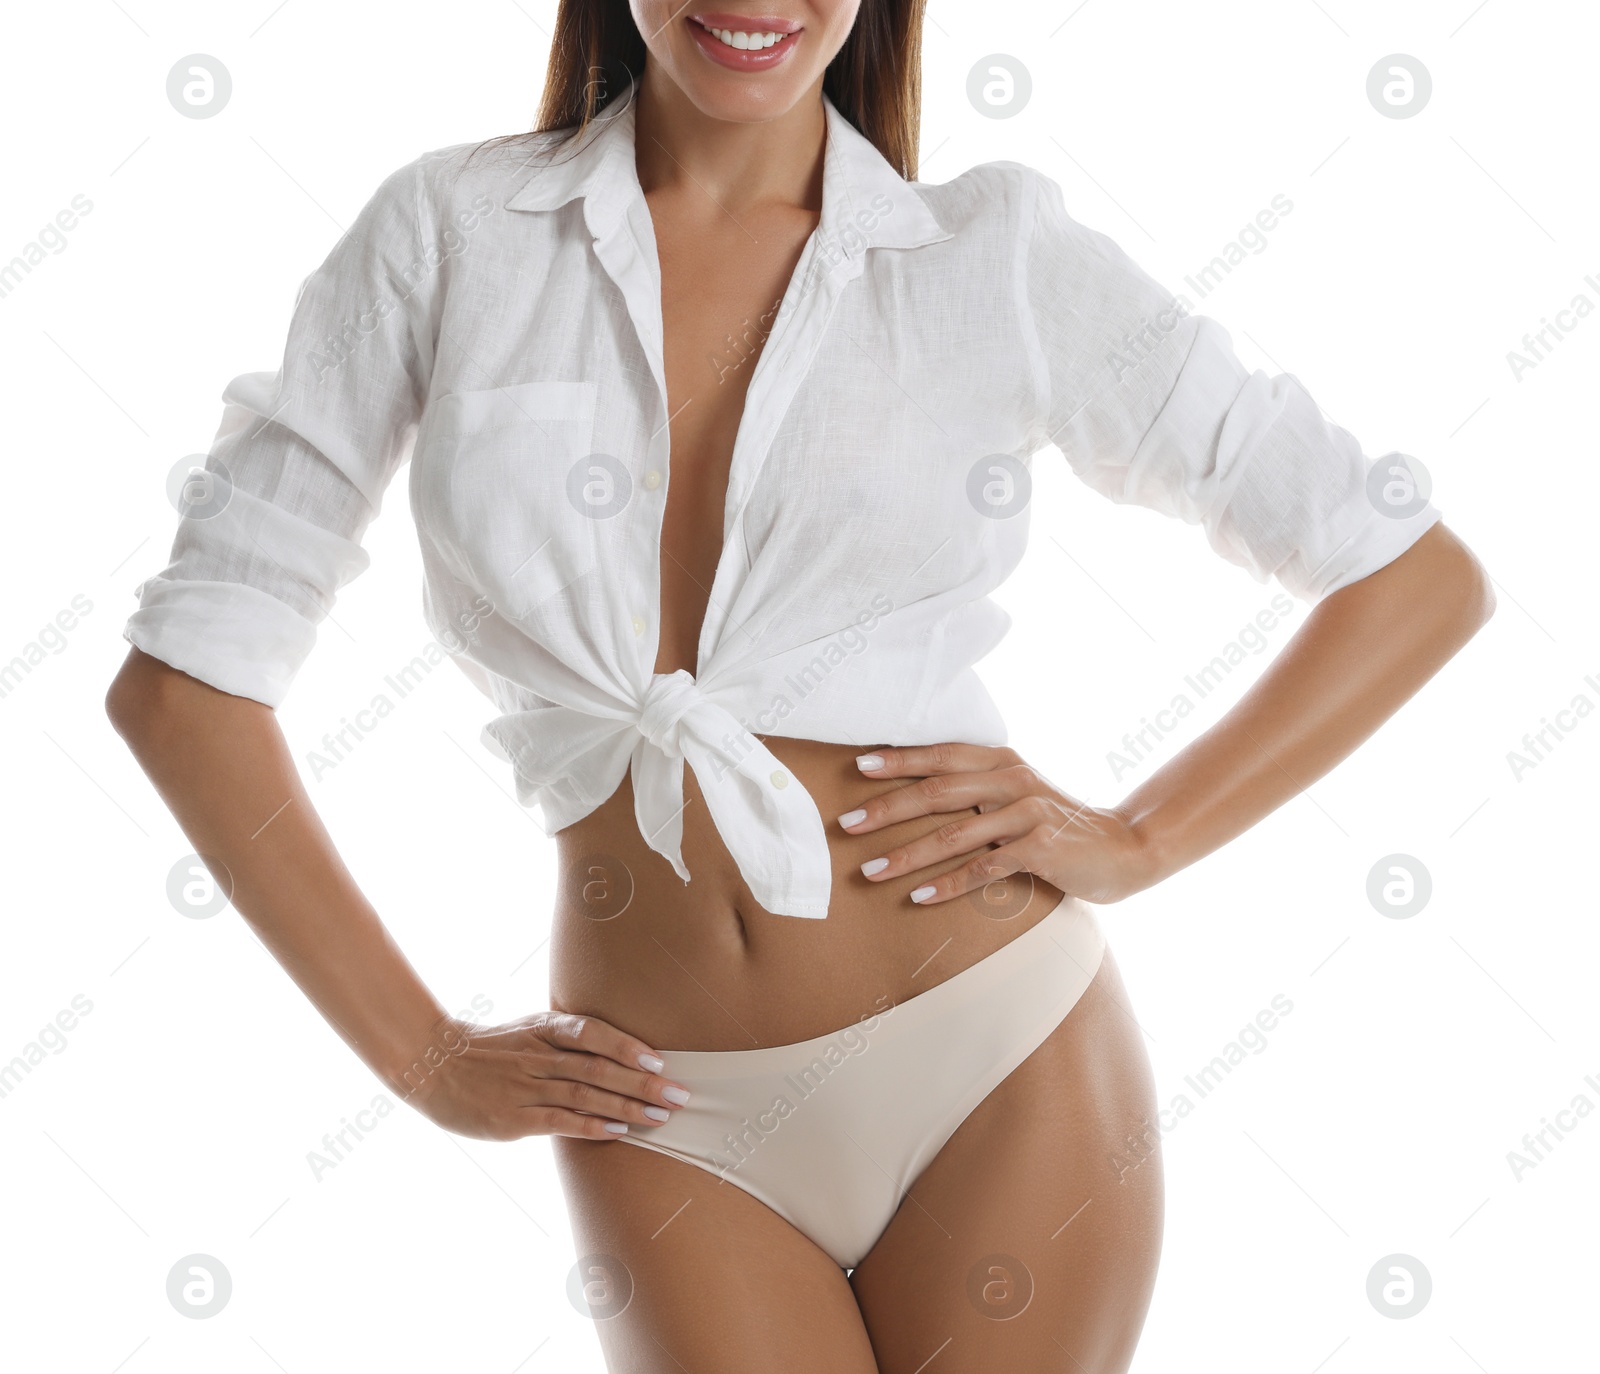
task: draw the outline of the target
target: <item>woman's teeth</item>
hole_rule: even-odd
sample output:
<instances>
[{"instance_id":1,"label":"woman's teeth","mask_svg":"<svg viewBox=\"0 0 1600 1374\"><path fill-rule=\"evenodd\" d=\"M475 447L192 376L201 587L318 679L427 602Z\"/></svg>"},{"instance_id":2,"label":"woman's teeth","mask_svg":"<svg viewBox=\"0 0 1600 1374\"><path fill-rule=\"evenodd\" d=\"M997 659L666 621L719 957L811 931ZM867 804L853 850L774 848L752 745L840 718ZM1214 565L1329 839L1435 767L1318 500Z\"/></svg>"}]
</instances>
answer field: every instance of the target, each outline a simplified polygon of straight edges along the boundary
<instances>
[{"instance_id":1,"label":"woman's teeth","mask_svg":"<svg viewBox=\"0 0 1600 1374\"><path fill-rule=\"evenodd\" d=\"M708 31L718 38L724 45L740 50L759 50L773 46L782 38L789 35L774 32L762 33L752 33L726 29L708 28Z\"/></svg>"}]
</instances>

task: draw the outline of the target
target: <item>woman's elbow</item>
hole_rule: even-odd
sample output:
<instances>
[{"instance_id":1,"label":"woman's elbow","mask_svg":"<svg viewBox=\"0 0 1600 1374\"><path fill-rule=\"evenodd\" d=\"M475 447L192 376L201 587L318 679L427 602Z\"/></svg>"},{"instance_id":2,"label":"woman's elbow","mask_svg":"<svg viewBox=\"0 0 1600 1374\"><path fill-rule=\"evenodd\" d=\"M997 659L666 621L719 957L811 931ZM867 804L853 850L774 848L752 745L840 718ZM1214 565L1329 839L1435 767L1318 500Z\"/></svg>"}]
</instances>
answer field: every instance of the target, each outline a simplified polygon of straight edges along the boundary
<instances>
[{"instance_id":1,"label":"woman's elbow","mask_svg":"<svg viewBox=\"0 0 1600 1374\"><path fill-rule=\"evenodd\" d=\"M1436 582L1437 595L1447 598L1453 611L1452 619L1466 630L1464 638L1470 638L1492 617L1497 605L1493 580L1482 563L1468 546L1440 522L1435 524L1422 538L1438 535L1441 563Z\"/></svg>"},{"instance_id":2,"label":"woman's elbow","mask_svg":"<svg viewBox=\"0 0 1600 1374\"><path fill-rule=\"evenodd\" d=\"M1497 604L1492 579L1474 553L1441 522L1437 522L1391 562L1326 597L1330 616L1342 621L1347 615L1368 626L1383 626L1387 638L1399 633L1408 641L1425 640L1436 648L1447 644L1450 654L1470 640L1491 617Z\"/></svg>"},{"instance_id":3,"label":"woman's elbow","mask_svg":"<svg viewBox=\"0 0 1600 1374\"><path fill-rule=\"evenodd\" d=\"M108 687L103 704L107 718L118 735L130 743L162 718L185 687L198 685L190 676L134 646Z\"/></svg>"}]
</instances>

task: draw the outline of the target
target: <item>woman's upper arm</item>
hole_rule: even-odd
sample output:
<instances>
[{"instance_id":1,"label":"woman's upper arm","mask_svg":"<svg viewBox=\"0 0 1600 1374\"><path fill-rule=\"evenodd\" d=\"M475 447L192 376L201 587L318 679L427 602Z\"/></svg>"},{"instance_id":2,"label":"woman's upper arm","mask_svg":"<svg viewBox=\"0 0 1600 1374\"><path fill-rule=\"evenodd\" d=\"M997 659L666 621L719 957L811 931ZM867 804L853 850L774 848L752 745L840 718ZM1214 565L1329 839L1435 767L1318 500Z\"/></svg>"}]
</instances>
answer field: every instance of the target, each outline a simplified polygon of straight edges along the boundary
<instances>
[{"instance_id":1,"label":"woman's upper arm","mask_svg":"<svg viewBox=\"0 0 1600 1374\"><path fill-rule=\"evenodd\" d=\"M436 288L435 217L424 174L426 154L387 176L319 267L303 280L295 300L280 368L236 376L223 391L223 416L203 468L190 469L168 565L135 588L141 603L124 626L123 637L136 648L213 687L275 707L282 701L340 587L369 566L360 542L415 434L433 366L430 295Z\"/></svg>"},{"instance_id":2,"label":"woman's upper arm","mask_svg":"<svg viewBox=\"0 0 1600 1374\"><path fill-rule=\"evenodd\" d=\"M1416 482L1415 469L1401 453L1369 460L1352 434L1327 420L1296 376L1246 370L1219 322L1197 314L1140 268L1112 239L1071 219L1054 182L1034 172L1022 299L1044 389L1040 426L1080 478L1115 502L1142 505L1202 526L1213 549L1264 583L1270 576L1303 601L1313 602L1391 562L1442 517Z\"/></svg>"}]
</instances>

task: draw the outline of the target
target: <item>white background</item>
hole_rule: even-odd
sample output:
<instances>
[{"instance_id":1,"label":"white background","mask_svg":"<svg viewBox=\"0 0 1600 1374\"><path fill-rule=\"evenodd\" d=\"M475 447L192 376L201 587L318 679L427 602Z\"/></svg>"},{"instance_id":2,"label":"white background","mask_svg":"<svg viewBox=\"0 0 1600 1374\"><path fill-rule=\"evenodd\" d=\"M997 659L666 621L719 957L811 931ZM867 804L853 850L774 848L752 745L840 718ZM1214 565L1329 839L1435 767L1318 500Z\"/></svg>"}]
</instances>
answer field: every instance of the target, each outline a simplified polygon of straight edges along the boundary
<instances>
[{"instance_id":1,"label":"white background","mask_svg":"<svg viewBox=\"0 0 1600 1374\"><path fill-rule=\"evenodd\" d=\"M1434 502L1494 576L1500 609L1484 631L1349 761L1226 849L1102 916L1144 1025L1164 1105L1279 993L1294 1009L1163 1141L1169 1206L1162 1272L1135 1369L1165 1371L1222 1356L1237 1370L1514 1371L1591 1361L1598 1121L1588 1116L1518 1179L1507 1154L1580 1094L1600 1106L1591 789L1600 721L1591 714L1519 781L1507 753L1579 694L1600 705L1600 650L1592 599L1597 311L1519 381L1506 355L1581 292L1600 305L1593 76L1600 24L1589 5L1286 0L958 5L940 0L926 28L922 178L940 182L988 159L1028 162L1060 181L1074 216L1108 233L1175 292L1281 193L1295 209L1205 303L1249 366L1293 373L1370 454L1414 453L1435 477ZM210 444L228 378L277 365L295 291L386 174L426 149L528 127L543 74L553 4L488 0L463 5L121 2L11 8L2 262L82 193L94 209L0 304L8 447L0 662L20 652L80 593L93 610L1 703L8 915L0 989L0 1064L81 996L93 1008L0 1103L4 1230L0 1339L8 1366L110 1374L113 1370L601 1369L595 1333L564 1296L573 1250L547 1143L462 1141L400 1107L319 1179L307 1155L381 1091L233 913L188 920L166 898L168 874L190 848L102 714L135 584L163 567L176 519L162 486L172 464ZM1304 605L1134 773L1116 780L1106 756L1267 605L1274 591L1213 555L1196 529L1097 497L1049 449L1038 455L1030 553L1001 596L1016 628L981 667L1022 753L1075 795L1108 805L1219 716L1305 616ZM346 859L406 951L451 1010L487 998L497 1020L543 1006L553 848L476 738L490 705L445 664L311 790ZM299 758L423 648L420 562L400 482L365 540L374 567L345 592L279 716ZM231 104L212 120L180 118L164 95L168 69L191 52L220 57L235 81ZM197 1251L226 1264L234 1295L214 1319L187 1320L166 1299L167 1271ZM1415 119L1383 118L1365 95L1368 70L1394 52L1426 64L1434 96ZM984 118L965 96L968 70L997 51L1028 66L1034 93L1015 118ZM1407 1321L1382 1316L1366 1298L1368 1270L1397 1251L1427 1266L1433 1298ZM1409 920L1382 917L1365 896L1369 870L1399 852L1431 873L1432 900Z\"/></svg>"}]
</instances>

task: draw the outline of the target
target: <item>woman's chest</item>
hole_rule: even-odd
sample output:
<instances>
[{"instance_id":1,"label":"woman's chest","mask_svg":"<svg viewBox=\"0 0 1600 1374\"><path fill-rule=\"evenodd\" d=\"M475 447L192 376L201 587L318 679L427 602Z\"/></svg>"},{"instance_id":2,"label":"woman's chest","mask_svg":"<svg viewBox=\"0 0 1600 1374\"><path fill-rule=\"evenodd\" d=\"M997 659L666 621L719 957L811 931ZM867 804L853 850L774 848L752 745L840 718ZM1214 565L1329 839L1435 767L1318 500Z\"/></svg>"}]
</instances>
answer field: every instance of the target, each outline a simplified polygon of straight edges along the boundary
<instances>
[{"instance_id":1,"label":"woman's chest","mask_svg":"<svg viewBox=\"0 0 1600 1374\"><path fill-rule=\"evenodd\" d=\"M670 430L670 452L660 536L660 631L654 671L695 670L699 635L722 552L731 467L755 369L779 315L784 296L818 216L783 206L756 213L728 214L697 190L684 205L682 197L649 198L660 285L663 373Z\"/></svg>"},{"instance_id":2,"label":"woman's chest","mask_svg":"<svg viewBox=\"0 0 1600 1374\"><path fill-rule=\"evenodd\" d=\"M677 232L664 216L655 240L602 256L573 243L511 279L457 278L445 306L435 378L415 444L411 488L419 532L461 582L487 593L501 613L533 625L573 601L604 608L630 640L678 614L680 659L706 602L720 616L751 583L776 593L824 583L868 595L867 581L913 578L921 594L961 584L976 564L1015 561L1027 522L1026 455L1032 451L1027 364L1016 333L992 293L954 275L910 272L906 255L870 258L864 274L807 248L808 225L729 225L720 237Z\"/></svg>"}]
</instances>

